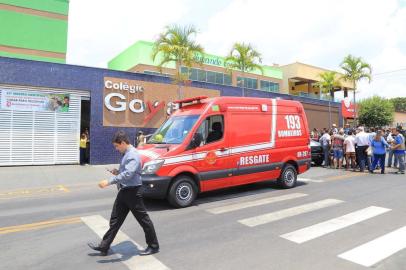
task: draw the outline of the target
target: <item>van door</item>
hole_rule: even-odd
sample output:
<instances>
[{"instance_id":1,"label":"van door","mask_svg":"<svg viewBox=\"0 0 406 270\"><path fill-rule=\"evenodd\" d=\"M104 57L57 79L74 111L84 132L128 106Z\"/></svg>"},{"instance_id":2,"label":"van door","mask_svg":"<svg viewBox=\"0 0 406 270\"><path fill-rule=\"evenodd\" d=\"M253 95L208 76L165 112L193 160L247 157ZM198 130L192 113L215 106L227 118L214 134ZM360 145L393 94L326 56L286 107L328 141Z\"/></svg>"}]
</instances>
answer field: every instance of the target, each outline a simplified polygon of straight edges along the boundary
<instances>
[{"instance_id":1,"label":"van door","mask_svg":"<svg viewBox=\"0 0 406 270\"><path fill-rule=\"evenodd\" d=\"M227 132L225 132L227 124L224 114L214 114L206 117L202 122L196 132L201 134L203 140L200 146L194 149L193 158L195 167L199 172L201 191L205 191L222 188L230 186L230 180L231 172L230 163L228 159L229 155Z\"/></svg>"},{"instance_id":2,"label":"van door","mask_svg":"<svg viewBox=\"0 0 406 270\"><path fill-rule=\"evenodd\" d=\"M272 143L272 129L278 127L273 127L272 118L272 114L269 110L265 112L241 112L229 113L229 125L238 127L236 131L231 133L230 141L231 145L230 161L234 168L231 179L231 184L234 186L272 179L276 178L279 175L278 156L274 154L274 147Z\"/></svg>"}]
</instances>

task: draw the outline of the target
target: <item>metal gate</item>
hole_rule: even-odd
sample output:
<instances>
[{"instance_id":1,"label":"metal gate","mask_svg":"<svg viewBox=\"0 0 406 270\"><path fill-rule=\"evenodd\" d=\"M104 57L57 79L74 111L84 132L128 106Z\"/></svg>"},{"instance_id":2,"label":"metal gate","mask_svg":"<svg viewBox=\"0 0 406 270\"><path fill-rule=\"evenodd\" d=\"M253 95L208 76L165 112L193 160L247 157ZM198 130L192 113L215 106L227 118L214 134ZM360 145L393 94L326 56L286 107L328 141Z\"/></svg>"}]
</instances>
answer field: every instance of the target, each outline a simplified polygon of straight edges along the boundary
<instances>
[{"instance_id":1,"label":"metal gate","mask_svg":"<svg viewBox=\"0 0 406 270\"><path fill-rule=\"evenodd\" d=\"M0 166L21 165L69 164L74 164L79 162L79 148L81 109L81 96L89 96L89 92L52 89L35 89L31 88L0 86L0 100L2 91L11 90L32 91L50 94L69 94L70 99L69 104L69 112L62 113L54 111L25 111L0 109Z\"/></svg>"}]
</instances>

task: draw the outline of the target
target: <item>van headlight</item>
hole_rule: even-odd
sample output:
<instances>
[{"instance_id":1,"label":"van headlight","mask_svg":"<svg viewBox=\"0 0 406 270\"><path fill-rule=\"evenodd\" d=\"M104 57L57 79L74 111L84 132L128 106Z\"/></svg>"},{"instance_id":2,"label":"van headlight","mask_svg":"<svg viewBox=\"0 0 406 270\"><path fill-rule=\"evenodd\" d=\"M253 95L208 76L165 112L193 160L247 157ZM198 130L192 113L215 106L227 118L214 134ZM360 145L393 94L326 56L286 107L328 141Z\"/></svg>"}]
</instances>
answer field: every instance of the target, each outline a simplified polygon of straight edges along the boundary
<instances>
[{"instance_id":1,"label":"van headlight","mask_svg":"<svg viewBox=\"0 0 406 270\"><path fill-rule=\"evenodd\" d=\"M142 174L153 174L160 169L160 167L164 164L164 160L160 159L156 159L158 160L153 160L145 163L143 167Z\"/></svg>"}]
</instances>

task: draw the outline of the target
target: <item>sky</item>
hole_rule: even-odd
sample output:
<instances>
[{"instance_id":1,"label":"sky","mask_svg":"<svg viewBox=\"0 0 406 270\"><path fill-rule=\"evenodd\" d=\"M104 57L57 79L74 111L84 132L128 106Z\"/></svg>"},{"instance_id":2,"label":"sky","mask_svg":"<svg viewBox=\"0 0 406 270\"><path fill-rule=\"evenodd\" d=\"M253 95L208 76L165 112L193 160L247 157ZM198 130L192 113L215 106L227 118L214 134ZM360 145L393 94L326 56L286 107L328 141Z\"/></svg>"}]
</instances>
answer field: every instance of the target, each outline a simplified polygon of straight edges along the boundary
<instances>
[{"instance_id":1,"label":"sky","mask_svg":"<svg viewBox=\"0 0 406 270\"><path fill-rule=\"evenodd\" d=\"M244 42L252 44L262 55L262 63L269 65L276 64L283 65L297 61L333 70L340 71L339 66L344 57L349 54L360 57L373 67L373 78L371 83L364 81L358 85L358 96L362 98L378 95L385 97L406 97L406 0L248 0L173 0L169 1L161 0L70 0L68 40L67 63L81 65L106 68L108 61L138 40L155 40L165 26L173 24L185 25L194 24L199 31L196 39L205 49L207 53L223 56L228 54L234 42Z\"/></svg>"}]
</instances>

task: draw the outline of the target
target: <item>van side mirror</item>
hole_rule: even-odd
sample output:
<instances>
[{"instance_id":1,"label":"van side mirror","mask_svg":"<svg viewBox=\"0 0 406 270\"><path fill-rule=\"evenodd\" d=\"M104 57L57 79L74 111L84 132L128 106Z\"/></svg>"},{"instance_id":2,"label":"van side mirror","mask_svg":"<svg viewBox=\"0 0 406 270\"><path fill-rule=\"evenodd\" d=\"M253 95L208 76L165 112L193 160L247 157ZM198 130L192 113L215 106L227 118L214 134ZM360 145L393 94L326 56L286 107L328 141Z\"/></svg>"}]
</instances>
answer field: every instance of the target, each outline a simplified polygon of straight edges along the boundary
<instances>
[{"instance_id":1,"label":"van side mirror","mask_svg":"<svg viewBox=\"0 0 406 270\"><path fill-rule=\"evenodd\" d=\"M196 148L200 146L203 140L203 138L202 134L198 133L195 133L188 147L187 146L187 150Z\"/></svg>"}]
</instances>

